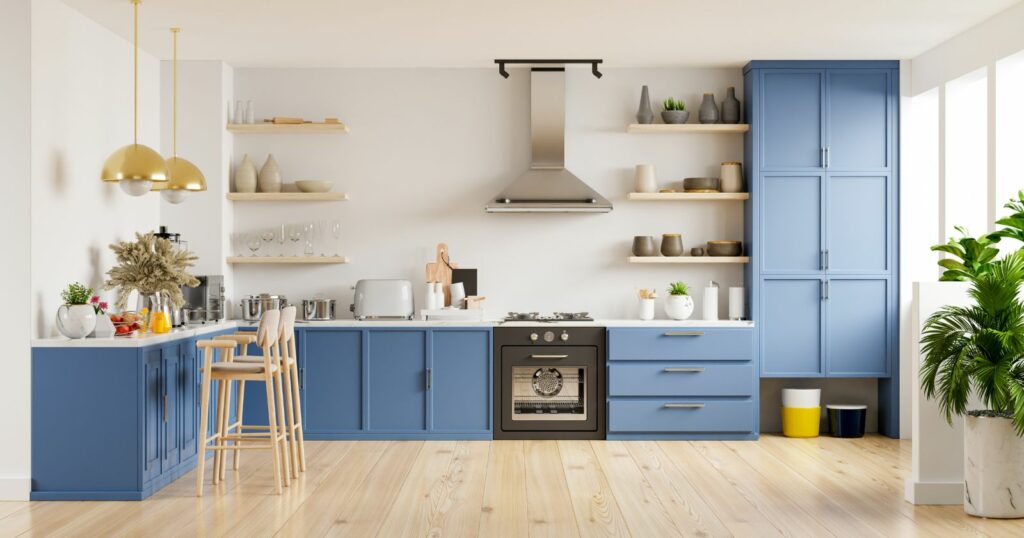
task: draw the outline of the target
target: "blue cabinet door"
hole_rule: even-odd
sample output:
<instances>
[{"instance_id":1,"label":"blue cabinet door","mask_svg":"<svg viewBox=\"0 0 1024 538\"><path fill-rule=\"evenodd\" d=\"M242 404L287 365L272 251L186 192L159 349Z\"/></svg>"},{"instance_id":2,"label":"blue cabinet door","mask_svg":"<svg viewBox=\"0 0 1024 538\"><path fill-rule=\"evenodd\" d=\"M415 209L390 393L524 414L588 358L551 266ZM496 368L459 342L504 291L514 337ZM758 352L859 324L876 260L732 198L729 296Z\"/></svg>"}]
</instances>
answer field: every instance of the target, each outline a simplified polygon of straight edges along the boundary
<instances>
[{"instance_id":1,"label":"blue cabinet door","mask_svg":"<svg viewBox=\"0 0 1024 538\"><path fill-rule=\"evenodd\" d=\"M828 201L827 206L827 248L828 272L833 273L886 273L889 269L889 254L892 250L893 235L889 209L891 205L888 175L871 176L830 174L827 180Z\"/></svg>"},{"instance_id":2,"label":"blue cabinet door","mask_svg":"<svg viewBox=\"0 0 1024 538\"><path fill-rule=\"evenodd\" d=\"M448 432L490 431L491 403L491 353L490 330L432 330L432 363L428 381L431 386L432 420L431 431Z\"/></svg>"},{"instance_id":3,"label":"blue cabinet door","mask_svg":"<svg viewBox=\"0 0 1024 538\"><path fill-rule=\"evenodd\" d=\"M762 150L761 167L767 170L801 170L822 168L824 155L823 130L823 104L825 71L818 69L801 70L781 69L763 71L760 113Z\"/></svg>"},{"instance_id":4,"label":"blue cabinet door","mask_svg":"<svg viewBox=\"0 0 1024 538\"><path fill-rule=\"evenodd\" d=\"M761 243L762 273L819 273L822 269L822 213L823 183L821 175L788 175L784 176L766 175L762 178L762 206Z\"/></svg>"},{"instance_id":5,"label":"blue cabinet door","mask_svg":"<svg viewBox=\"0 0 1024 538\"><path fill-rule=\"evenodd\" d=\"M426 431L427 330L373 330L368 332L368 366L369 387L368 402L369 420L368 429L375 431L412 432Z\"/></svg>"},{"instance_id":6,"label":"blue cabinet door","mask_svg":"<svg viewBox=\"0 0 1024 538\"><path fill-rule=\"evenodd\" d=\"M826 141L827 155L827 167L831 170L850 170L861 171L885 169L890 166L891 131L889 125L891 119L890 83L891 71L887 69L829 69L827 75L827 111L826 115L827 131Z\"/></svg>"},{"instance_id":7,"label":"blue cabinet door","mask_svg":"<svg viewBox=\"0 0 1024 538\"><path fill-rule=\"evenodd\" d=\"M889 280L880 278L845 279L830 278L827 283L828 289L826 304L827 336L827 362L828 376L886 377L890 374L888 319L887 314L889 310L888 293Z\"/></svg>"},{"instance_id":8,"label":"blue cabinet door","mask_svg":"<svg viewBox=\"0 0 1024 538\"><path fill-rule=\"evenodd\" d=\"M162 432L163 439L162 470L166 472L175 466L180 462L180 438L178 430L178 408L180 401L178 389L183 376L181 365L181 348L180 344L163 347L161 351L164 375L162 382L163 395L161 408Z\"/></svg>"},{"instance_id":9,"label":"blue cabinet door","mask_svg":"<svg viewBox=\"0 0 1024 538\"><path fill-rule=\"evenodd\" d=\"M300 355L300 380L303 398L303 416L305 431L312 434L348 432L363 430L363 347L361 330L343 330L315 331L305 331L303 351Z\"/></svg>"},{"instance_id":10,"label":"blue cabinet door","mask_svg":"<svg viewBox=\"0 0 1024 538\"><path fill-rule=\"evenodd\" d=\"M163 417L162 419L163 396L163 363L161 351L158 347L144 350L143 361L144 407L143 426L144 430L143 441L143 483L159 475L161 471Z\"/></svg>"},{"instance_id":11,"label":"blue cabinet door","mask_svg":"<svg viewBox=\"0 0 1024 538\"><path fill-rule=\"evenodd\" d=\"M760 323L763 346L761 376L788 377L813 377L822 375L822 280L818 278L802 279L770 279L762 281L762 314Z\"/></svg>"},{"instance_id":12,"label":"blue cabinet door","mask_svg":"<svg viewBox=\"0 0 1024 538\"><path fill-rule=\"evenodd\" d=\"M197 348L195 339L190 339L183 342L181 346L181 359L182 375L180 381L179 392L181 400L179 408L178 422L181 440L180 448L183 460L197 454L199 414L199 368Z\"/></svg>"}]
</instances>

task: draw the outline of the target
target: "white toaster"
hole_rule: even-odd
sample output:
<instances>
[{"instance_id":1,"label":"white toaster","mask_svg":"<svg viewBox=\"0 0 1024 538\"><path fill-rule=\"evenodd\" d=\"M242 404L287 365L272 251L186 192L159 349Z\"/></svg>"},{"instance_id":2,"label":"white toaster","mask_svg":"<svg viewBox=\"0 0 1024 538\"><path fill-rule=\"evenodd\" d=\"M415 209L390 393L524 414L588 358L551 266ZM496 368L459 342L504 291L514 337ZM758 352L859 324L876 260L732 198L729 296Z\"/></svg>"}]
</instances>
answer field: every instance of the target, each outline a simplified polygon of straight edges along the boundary
<instances>
[{"instance_id":1,"label":"white toaster","mask_svg":"<svg viewBox=\"0 0 1024 538\"><path fill-rule=\"evenodd\" d=\"M374 319L412 319L414 314L414 305L412 285L410 281L398 279L363 279L356 282L354 297L354 301L350 308L354 315L355 319L361 320Z\"/></svg>"}]
</instances>

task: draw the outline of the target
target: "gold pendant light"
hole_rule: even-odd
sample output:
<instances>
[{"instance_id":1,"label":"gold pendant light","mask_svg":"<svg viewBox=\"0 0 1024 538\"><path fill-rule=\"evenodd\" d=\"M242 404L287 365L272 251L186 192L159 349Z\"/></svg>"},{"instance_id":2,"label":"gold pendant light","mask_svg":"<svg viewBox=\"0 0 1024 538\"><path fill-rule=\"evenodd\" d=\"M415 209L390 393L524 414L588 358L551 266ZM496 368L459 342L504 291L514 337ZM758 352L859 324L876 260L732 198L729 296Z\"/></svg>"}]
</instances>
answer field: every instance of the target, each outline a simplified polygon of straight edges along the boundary
<instances>
[{"instance_id":1,"label":"gold pendant light","mask_svg":"<svg viewBox=\"0 0 1024 538\"><path fill-rule=\"evenodd\" d=\"M206 181L201 171L191 162L177 155L176 137L177 117L177 38L180 28L174 27L170 28L173 37L172 94L172 157L167 159L168 181L153 184L152 189L161 192L161 197L166 201L173 204L181 203L185 198L186 193L191 191L196 192L206 190Z\"/></svg>"},{"instance_id":2,"label":"gold pendant light","mask_svg":"<svg viewBox=\"0 0 1024 538\"><path fill-rule=\"evenodd\" d=\"M101 180L109 182L118 182L125 192L133 196L141 196L149 192L153 184L167 181L167 172L164 159L157 151L138 143L138 7L142 0L130 0L134 6L134 109L133 113L134 127L134 142L117 150L106 159L101 174Z\"/></svg>"}]
</instances>

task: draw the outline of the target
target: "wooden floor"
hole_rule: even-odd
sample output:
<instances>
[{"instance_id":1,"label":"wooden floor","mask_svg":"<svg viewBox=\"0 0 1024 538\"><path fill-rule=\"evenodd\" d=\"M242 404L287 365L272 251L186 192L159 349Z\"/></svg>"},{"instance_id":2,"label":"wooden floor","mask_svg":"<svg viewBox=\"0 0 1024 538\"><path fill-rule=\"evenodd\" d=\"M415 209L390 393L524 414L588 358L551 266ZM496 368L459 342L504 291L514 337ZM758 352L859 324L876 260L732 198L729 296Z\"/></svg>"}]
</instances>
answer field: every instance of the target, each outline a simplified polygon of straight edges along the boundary
<instances>
[{"instance_id":1,"label":"wooden floor","mask_svg":"<svg viewBox=\"0 0 1024 538\"><path fill-rule=\"evenodd\" d=\"M376 441L307 443L309 470L281 496L273 495L268 457L250 452L244 456L241 470L229 475L226 485L207 486L203 499L194 498L194 474L189 474L144 502L62 502L0 503L0 535L127 536L488 536L604 536L827 536L1024 536L1024 522L968 518L958 506L916 507L903 501L904 478L909 474L911 444L875 436L857 440L823 438L798 440L766 435L756 442L469 441L465 442Z\"/></svg>"}]
</instances>

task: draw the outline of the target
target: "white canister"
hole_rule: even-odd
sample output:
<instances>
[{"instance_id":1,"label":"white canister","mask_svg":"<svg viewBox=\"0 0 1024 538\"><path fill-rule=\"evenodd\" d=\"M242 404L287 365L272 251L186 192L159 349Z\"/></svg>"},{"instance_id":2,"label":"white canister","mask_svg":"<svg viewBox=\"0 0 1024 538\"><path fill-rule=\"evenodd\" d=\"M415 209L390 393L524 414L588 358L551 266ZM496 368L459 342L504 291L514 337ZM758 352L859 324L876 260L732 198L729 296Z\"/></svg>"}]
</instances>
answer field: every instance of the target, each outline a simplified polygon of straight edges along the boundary
<instances>
[{"instance_id":1,"label":"white canister","mask_svg":"<svg viewBox=\"0 0 1024 538\"><path fill-rule=\"evenodd\" d=\"M645 321L653 320L655 315L655 299L639 299L639 319Z\"/></svg>"},{"instance_id":2,"label":"white canister","mask_svg":"<svg viewBox=\"0 0 1024 538\"><path fill-rule=\"evenodd\" d=\"M427 282L425 291L424 300L424 310L433 310L437 309L436 293L435 288L435 282Z\"/></svg>"},{"instance_id":3,"label":"white canister","mask_svg":"<svg viewBox=\"0 0 1024 538\"><path fill-rule=\"evenodd\" d=\"M730 193L744 192L744 184L742 170L742 166L740 162L722 162L720 173L720 187L722 192L732 192Z\"/></svg>"},{"instance_id":4,"label":"white canister","mask_svg":"<svg viewBox=\"0 0 1024 538\"><path fill-rule=\"evenodd\" d=\"M435 297L436 309L441 309L445 308L446 304L444 290L444 284L440 282L436 282L434 289Z\"/></svg>"},{"instance_id":5,"label":"white canister","mask_svg":"<svg viewBox=\"0 0 1024 538\"><path fill-rule=\"evenodd\" d=\"M653 193L657 192L657 182L656 182L654 166L649 164L638 164L635 168L635 190L639 193Z\"/></svg>"},{"instance_id":6,"label":"white canister","mask_svg":"<svg viewBox=\"0 0 1024 538\"><path fill-rule=\"evenodd\" d=\"M245 119L245 123L250 124L255 124L255 115L253 101L251 100L247 100L245 109L246 113Z\"/></svg>"},{"instance_id":7,"label":"white canister","mask_svg":"<svg viewBox=\"0 0 1024 538\"><path fill-rule=\"evenodd\" d=\"M233 121L238 124L241 124L245 122L246 110L245 102L241 100L237 100L235 106L235 111L233 117Z\"/></svg>"},{"instance_id":8,"label":"white canister","mask_svg":"<svg viewBox=\"0 0 1024 538\"><path fill-rule=\"evenodd\" d=\"M703 320L719 320L718 311L718 295L719 285L714 281L710 281L708 285L704 290L702 307L703 309Z\"/></svg>"},{"instance_id":9,"label":"white canister","mask_svg":"<svg viewBox=\"0 0 1024 538\"><path fill-rule=\"evenodd\" d=\"M729 287L729 320L742 320L745 315L745 289L742 287Z\"/></svg>"},{"instance_id":10,"label":"white canister","mask_svg":"<svg viewBox=\"0 0 1024 538\"><path fill-rule=\"evenodd\" d=\"M789 408L809 408L820 407L821 389L797 389L787 388L782 390L782 406Z\"/></svg>"},{"instance_id":11,"label":"white canister","mask_svg":"<svg viewBox=\"0 0 1024 538\"><path fill-rule=\"evenodd\" d=\"M450 291L451 305L456 308L462 308L464 300L466 296L463 282L458 282L450 284Z\"/></svg>"}]
</instances>

